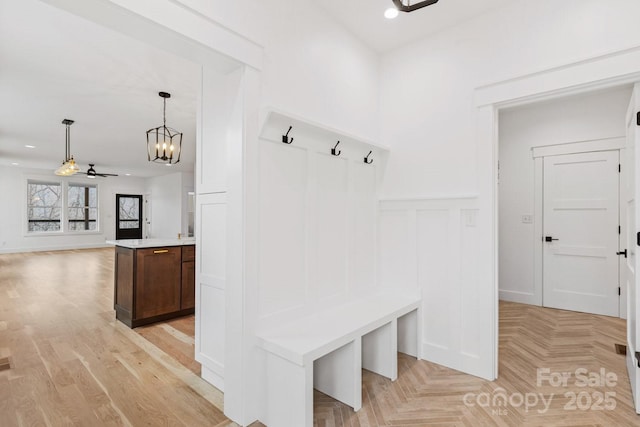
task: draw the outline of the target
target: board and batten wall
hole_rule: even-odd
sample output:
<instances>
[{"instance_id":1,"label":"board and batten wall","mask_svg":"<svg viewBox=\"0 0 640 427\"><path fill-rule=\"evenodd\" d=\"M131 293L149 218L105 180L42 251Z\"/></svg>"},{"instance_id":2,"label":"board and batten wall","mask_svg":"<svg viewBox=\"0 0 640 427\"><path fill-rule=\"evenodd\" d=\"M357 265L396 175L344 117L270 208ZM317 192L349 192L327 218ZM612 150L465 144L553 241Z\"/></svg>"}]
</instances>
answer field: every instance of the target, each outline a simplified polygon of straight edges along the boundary
<instances>
[{"instance_id":1,"label":"board and batten wall","mask_svg":"<svg viewBox=\"0 0 640 427\"><path fill-rule=\"evenodd\" d=\"M477 196L473 195L462 195L450 197L413 199L381 199L379 203L378 242L378 267L380 288L396 291L414 292L418 290L422 296L422 317L420 326L419 351L420 358L455 368L462 371L482 371L482 348L478 342L483 325L476 322L478 307L476 303L479 290L470 286L478 272L478 261L475 255L479 248Z\"/></svg>"},{"instance_id":2,"label":"board and batten wall","mask_svg":"<svg viewBox=\"0 0 640 427\"><path fill-rule=\"evenodd\" d=\"M318 123L284 112L271 110L266 113L266 119L259 138L258 197L258 279L246 291L249 310L246 315L255 332L292 323L301 318L372 294L379 290L376 269L378 190L388 153L385 148ZM256 365L252 367L257 393L254 401L257 419L268 420L265 404L266 358L263 349L254 348ZM290 144L282 143L282 137L292 125L289 136L294 141ZM338 156L331 155L331 150L339 140ZM364 159L370 151L371 164L365 164Z\"/></svg>"},{"instance_id":3,"label":"board and batten wall","mask_svg":"<svg viewBox=\"0 0 640 427\"><path fill-rule=\"evenodd\" d=\"M386 150L324 130L273 112L267 120L260 138L259 195L259 270L258 299L259 325L268 328L276 324L283 323L376 291L376 208L379 173L386 159ZM291 122L293 126L290 136L294 139L292 144L284 144L281 139ZM331 149L339 139L340 156L331 156ZM363 160L371 149L373 164L365 164Z\"/></svg>"},{"instance_id":4,"label":"board and batten wall","mask_svg":"<svg viewBox=\"0 0 640 427\"><path fill-rule=\"evenodd\" d=\"M553 146L570 147L566 144L590 141L602 141L617 138L624 140L626 111L631 95L631 87L625 86L608 90L557 99L500 111L499 123L499 290L501 299L535 305L542 305L542 298L541 265L535 265L535 250L541 250L538 243L542 236L536 234L536 230L542 232L542 217L538 214L542 208L542 200L535 199L535 186L542 184L541 167L536 168L532 147ZM529 223L522 222L525 215L532 216L533 221Z\"/></svg>"}]
</instances>

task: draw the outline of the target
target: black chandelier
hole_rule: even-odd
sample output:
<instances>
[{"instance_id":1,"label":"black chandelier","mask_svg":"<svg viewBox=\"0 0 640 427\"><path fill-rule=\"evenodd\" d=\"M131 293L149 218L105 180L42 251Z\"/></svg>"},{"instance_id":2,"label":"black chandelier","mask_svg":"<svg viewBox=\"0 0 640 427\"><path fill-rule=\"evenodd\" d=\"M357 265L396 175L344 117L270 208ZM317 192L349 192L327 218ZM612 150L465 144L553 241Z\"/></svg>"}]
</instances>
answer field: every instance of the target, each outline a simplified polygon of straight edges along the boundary
<instances>
[{"instance_id":1,"label":"black chandelier","mask_svg":"<svg viewBox=\"0 0 640 427\"><path fill-rule=\"evenodd\" d=\"M163 125L146 131L147 139L147 146L148 160L158 163L163 163L168 165L178 163L180 160L182 139L183 134L175 129L166 126L166 101L171 95L166 92L159 92L159 96L163 98Z\"/></svg>"},{"instance_id":2,"label":"black chandelier","mask_svg":"<svg viewBox=\"0 0 640 427\"><path fill-rule=\"evenodd\" d=\"M412 4L411 0L392 0L397 9L402 12L411 12L419 9L424 7L432 5L438 2L440 0L425 0L416 2Z\"/></svg>"}]
</instances>

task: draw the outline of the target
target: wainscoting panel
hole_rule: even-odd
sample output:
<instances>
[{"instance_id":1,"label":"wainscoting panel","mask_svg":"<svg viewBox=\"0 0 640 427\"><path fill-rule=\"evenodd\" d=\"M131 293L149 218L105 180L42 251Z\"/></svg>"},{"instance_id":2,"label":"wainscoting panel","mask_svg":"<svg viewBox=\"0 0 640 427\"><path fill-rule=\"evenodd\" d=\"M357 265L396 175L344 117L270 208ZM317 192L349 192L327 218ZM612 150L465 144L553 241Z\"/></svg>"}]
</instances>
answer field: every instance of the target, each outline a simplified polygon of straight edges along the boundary
<instances>
[{"instance_id":1,"label":"wainscoting panel","mask_svg":"<svg viewBox=\"0 0 640 427\"><path fill-rule=\"evenodd\" d=\"M316 185L316 207L314 211L317 235L315 247L310 248L311 256L317 262L311 263L314 271L310 271L310 280L314 280L314 289L316 298L323 299L343 293L347 290L348 246L348 204L349 200L348 175L348 159L334 157L329 154L316 154L317 175L317 182L323 185Z\"/></svg>"},{"instance_id":2,"label":"wainscoting panel","mask_svg":"<svg viewBox=\"0 0 640 427\"><path fill-rule=\"evenodd\" d=\"M226 295L226 288L227 202L226 193L198 194L196 199L197 209L196 283L195 359L202 364L202 377L224 392L225 317Z\"/></svg>"},{"instance_id":3,"label":"wainscoting panel","mask_svg":"<svg viewBox=\"0 0 640 427\"><path fill-rule=\"evenodd\" d=\"M378 230L379 237L378 265L379 281L382 287L389 289L413 290L422 293L421 328L420 358L463 371L466 363L478 358L479 347L478 343L479 327L474 321L477 317L477 269L476 260L479 247L477 229L478 210L476 196L461 196L452 198L421 198L398 200L380 200Z\"/></svg>"},{"instance_id":4,"label":"wainscoting panel","mask_svg":"<svg viewBox=\"0 0 640 427\"><path fill-rule=\"evenodd\" d=\"M261 316L267 316L304 303L307 291L306 251L307 239L307 180L308 166L306 149L295 146L266 142L261 144L260 183L260 254L259 275L260 279L259 298L259 311Z\"/></svg>"}]
</instances>

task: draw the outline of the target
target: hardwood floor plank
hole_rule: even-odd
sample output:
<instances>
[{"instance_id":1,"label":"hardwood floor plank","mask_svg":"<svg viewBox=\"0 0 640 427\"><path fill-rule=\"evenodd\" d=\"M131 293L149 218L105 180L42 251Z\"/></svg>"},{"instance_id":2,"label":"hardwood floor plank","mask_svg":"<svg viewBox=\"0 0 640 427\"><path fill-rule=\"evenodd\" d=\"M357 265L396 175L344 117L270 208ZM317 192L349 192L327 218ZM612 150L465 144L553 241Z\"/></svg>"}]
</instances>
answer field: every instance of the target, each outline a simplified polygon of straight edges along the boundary
<instances>
[{"instance_id":1,"label":"hardwood floor plank","mask_svg":"<svg viewBox=\"0 0 640 427\"><path fill-rule=\"evenodd\" d=\"M0 255L0 295L8 296L0 299L0 352L11 355L12 369L0 372L0 425L41 425L114 426L165 425L186 426L231 425L213 401L222 401L220 392L193 374L136 333L115 321L113 309L113 249Z\"/></svg>"}]
</instances>

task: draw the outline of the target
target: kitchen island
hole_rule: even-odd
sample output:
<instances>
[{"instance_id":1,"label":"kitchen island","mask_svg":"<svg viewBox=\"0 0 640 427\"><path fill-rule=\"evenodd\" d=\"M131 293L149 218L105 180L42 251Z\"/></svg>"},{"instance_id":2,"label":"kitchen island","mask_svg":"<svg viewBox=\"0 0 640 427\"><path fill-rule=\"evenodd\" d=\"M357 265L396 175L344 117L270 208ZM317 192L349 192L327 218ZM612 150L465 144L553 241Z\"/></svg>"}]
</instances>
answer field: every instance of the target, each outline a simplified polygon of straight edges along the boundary
<instances>
[{"instance_id":1,"label":"kitchen island","mask_svg":"<svg viewBox=\"0 0 640 427\"><path fill-rule=\"evenodd\" d=\"M195 303L195 238L184 239L144 239L110 240L105 243L115 245L114 304L117 319L132 328L154 322L194 313Z\"/></svg>"}]
</instances>

